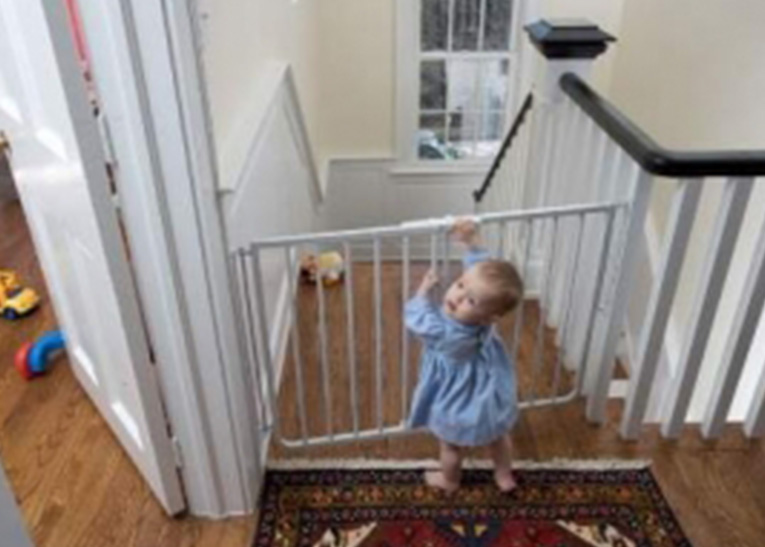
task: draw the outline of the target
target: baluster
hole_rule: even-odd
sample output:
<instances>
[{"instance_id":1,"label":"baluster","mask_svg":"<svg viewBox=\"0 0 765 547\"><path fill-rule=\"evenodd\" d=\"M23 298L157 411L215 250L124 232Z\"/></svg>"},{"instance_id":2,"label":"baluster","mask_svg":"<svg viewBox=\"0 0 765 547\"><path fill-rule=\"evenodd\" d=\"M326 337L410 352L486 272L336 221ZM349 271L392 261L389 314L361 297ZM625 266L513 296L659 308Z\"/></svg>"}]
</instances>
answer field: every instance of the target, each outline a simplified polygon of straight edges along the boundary
<instances>
[{"instance_id":1,"label":"baluster","mask_svg":"<svg viewBox=\"0 0 765 547\"><path fill-rule=\"evenodd\" d=\"M632 183L633 193L627 226L624 233L623 244L617 256L617 264L612 297L603 319L604 331L602 339L598 341L599 351L594 352L595 358L599 360L599 365L594 371L593 385L587 403L587 417L591 422L602 423L604 419L609 386L612 378L615 361L616 347L626 313L635 271L635 262L650 201L650 195L653 184L653 177L646 172L636 168Z\"/></svg>"},{"instance_id":2,"label":"baluster","mask_svg":"<svg viewBox=\"0 0 765 547\"><path fill-rule=\"evenodd\" d=\"M683 180L673 199L672 210L670 214L669 237L663 251L658 273L646 312L646 318L641 334L638 346L637 360L629 386L625 411L623 415L621 433L624 438L633 439L638 435L647 406L655 375L680 275L701 193L701 181Z\"/></svg>"},{"instance_id":3,"label":"baluster","mask_svg":"<svg viewBox=\"0 0 765 547\"><path fill-rule=\"evenodd\" d=\"M678 437L683 426L707 345L727 274L731 261L753 185L753 178L733 178L726 181L718 219L716 223L710 251L705 260L691 315L690 326L691 336L687 338L682 351L678 370L670 386L668 402L669 414L662 424L662 432L665 437L672 438Z\"/></svg>"},{"instance_id":4,"label":"baluster","mask_svg":"<svg viewBox=\"0 0 765 547\"><path fill-rule=\"evenodd\" d=\"M569 332L569 340L565 342L574 362L581 362L585 349L585 331L588 324L587 319L590 315L588 305L595 298L594 293L598 290L599 284L595 283L595 276L583 275L578 286L574 288L575 294L575 315L574 326ZM616 144L606 140L603 152L604 154L603 168L599 170L598 187L595 199L599 201L613 201L613 188L619 180L620 161L626 160L626 156ZM587 223L586 241L598 241L603 239L606 219L596 216ZM595 271L600 260L600 255L587 249L588 260L584 271Z\"/></svg>"},{"instance_id":5,"label":"baluster","mask_svg":"<svg viewBox=\"0 0 765 547\"><path fill-rule=\"evenodd\" d=\"M705 438L711 439L720 437L727 417L759 324L765 302L765 226L761 226L760 233L744 287L740 297L723 355L712 389L712 394L702 424L702 432ZM745 425L745 431L750 437L757 426L757 408L756 399Z\"/></svg>"}]
</instances>

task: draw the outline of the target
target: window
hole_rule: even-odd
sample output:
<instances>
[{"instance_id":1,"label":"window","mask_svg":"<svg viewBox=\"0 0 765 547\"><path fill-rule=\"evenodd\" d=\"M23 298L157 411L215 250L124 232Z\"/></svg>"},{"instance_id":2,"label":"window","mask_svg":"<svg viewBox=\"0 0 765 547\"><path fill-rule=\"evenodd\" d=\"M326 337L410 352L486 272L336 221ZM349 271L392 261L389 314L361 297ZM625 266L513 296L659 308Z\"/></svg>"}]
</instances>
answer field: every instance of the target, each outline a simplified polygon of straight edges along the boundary
<instances>
[{"instance_id":1,"label":"window","mask_svg":"<svg viewBox=\"0 0 765 547\"><path fill-rule=\"evenodd\" d=\"M485 160L494 156L499 149L507 122L507 108L512 85L511 72L514 68L513 34L514 0L407 0L417 7L407 13L415 22L398 20L414 37L399 36L399 70L411 73L398 75L413 88L401 94L399 108L405 111L398 120L406 126L399 129L399 138L404 139L403 155L420 160ZM405 48L409 50L407 61Z\"/></svg>"}]
</instances>

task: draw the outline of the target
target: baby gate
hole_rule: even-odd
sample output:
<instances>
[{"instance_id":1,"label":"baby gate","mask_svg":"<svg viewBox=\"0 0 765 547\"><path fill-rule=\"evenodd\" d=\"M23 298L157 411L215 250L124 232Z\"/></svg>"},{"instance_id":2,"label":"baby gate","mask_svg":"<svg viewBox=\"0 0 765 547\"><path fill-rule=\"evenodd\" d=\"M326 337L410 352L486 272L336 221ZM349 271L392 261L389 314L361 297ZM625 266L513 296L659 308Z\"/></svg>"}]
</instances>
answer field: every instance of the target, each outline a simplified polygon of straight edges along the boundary
<instances>
[{"instance_id":1,"label":"baby gate","mask_svg":"<svg viewBox=\"0 0 765 547\"><path fill-rule=\"evenodd\" d=\"M250 385L255 401L255 420L261 432L270 432L287 448L345 442L407 433L406 421L412 389L416 382L419 342L412 339L403 324L403 308L429 267L437 270L443 289L461 269L448 234L453 217L404 223L396 226L264 238L231 255L235 276L235 306ZM519 401L523 408L567 403L582 393L591 360L596 317L613 296L617 260L610 259L619 249L628 206L624 203L593 204L485 214L472 217L479 223L486 247L493 256L514 262L527 288L522 306L496 326L516 364ZM315 255L328 250L338 251L344 260L344 278L332 286L302 283L298 274L299 262L308 252Z\"/></svg>"}]
</instances>

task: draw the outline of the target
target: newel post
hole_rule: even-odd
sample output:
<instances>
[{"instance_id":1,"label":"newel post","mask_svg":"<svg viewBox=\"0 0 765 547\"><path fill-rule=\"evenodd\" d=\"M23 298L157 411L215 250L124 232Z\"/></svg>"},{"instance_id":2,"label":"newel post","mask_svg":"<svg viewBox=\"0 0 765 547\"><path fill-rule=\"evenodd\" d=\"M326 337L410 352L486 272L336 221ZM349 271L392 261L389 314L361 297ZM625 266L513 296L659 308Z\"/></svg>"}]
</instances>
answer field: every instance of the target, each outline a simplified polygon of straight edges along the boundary
<instances>
[{"instance_id":1,"label":"newel post","mask_svg":"<svg viewBox=\"0 0 765 547\"><path fill-rule=\"evenodd\" d=\"M576 188L577 184L573 175L579 167L584 168L582 143L586 126L584 117L564 95L559 84L560 77L569 71L587 80L595 59L603 53L614 38L590 22L583 20L549 20L543 19L525 27L533 48L528 49L531 58L523 60L533 66L532 86L534 94L534 107L532 111L529 153L525 169L523 196L525 208L533 208L587 201ZM546 254L551 247L551 221L542 226L534 226L533 231L527 286L539 295L541 306L548 312L547 321L554 326L559 323L561 297L558 279L547 279L553 272L546 265L549 258ZM565 240L556 248L567 249Z\"/></svg>"},{"instance_id":2,"label":"newel post","mask_svg":"<svg viewBox=\"0 0 765 547\"><path fill-rule=\"evenodd\" d=\"M578 158L569 152L567 144L577 142L583 146L588 127L572 108L565 109L564 96L559 84L560 77L567 72L575 73L585 80L589 78L593 64L615 38L587 20L542 20L524 27L537 54L532 62L535 68L533 82L535 105L533 116L533 139L527 168L526 185L527 206L541 206L566 203L575 195L560 195L571 188L562 187L560 179L567 178Z\"/></svg>"}]
</instances>

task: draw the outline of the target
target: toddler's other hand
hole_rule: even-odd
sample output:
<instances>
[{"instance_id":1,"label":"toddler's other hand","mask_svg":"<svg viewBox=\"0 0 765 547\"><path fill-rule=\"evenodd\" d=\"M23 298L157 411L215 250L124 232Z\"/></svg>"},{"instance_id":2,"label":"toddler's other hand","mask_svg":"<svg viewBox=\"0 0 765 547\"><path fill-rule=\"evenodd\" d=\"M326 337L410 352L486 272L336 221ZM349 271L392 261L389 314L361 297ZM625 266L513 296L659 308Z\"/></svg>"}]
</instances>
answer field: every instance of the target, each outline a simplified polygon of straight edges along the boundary
<instances>
[{"instance_id":1,"label":"toddler's other hand","mask_svg":"<svg viewBox=\"0 0 765 547\"><path fill-rule=\"evenodd\" d=\"M477 223L469 217L461 217L456 219L452 228L451 229L451 233L456 240L470 246L477 244L479 233L479 229Z\"/></svg>"},{"instance_id":2,"label":"toddler's other hand","mask_svg":"<svg viewBox=\"0 0 765 547\"><path fill-rule=\"evenodd\" d=\"M433 269L430 269L425 275L422 280L419 288L417 292L420 296L424 296L428 295L433 288L439 283L438 277Z\"/></svg>"}]
</instances>

